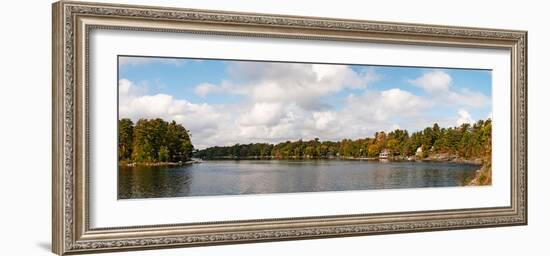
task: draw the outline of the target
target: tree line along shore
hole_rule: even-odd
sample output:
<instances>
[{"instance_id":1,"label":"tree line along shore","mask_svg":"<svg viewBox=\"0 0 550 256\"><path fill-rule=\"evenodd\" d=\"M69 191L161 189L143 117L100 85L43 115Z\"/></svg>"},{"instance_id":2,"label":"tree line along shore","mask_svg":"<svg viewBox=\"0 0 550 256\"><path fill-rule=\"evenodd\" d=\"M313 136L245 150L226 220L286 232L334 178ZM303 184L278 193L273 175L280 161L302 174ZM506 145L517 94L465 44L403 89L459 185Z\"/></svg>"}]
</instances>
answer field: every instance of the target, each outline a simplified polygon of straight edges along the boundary
<instances>
[{"instance_id":1,"label":"tree line along shore","mask_svg":"<svg viewBox=\"0 0 550 256\"><path fill-rule=\"evenodd\" d=\"M175 121L169 122L158 119L141 119L134 124L130 119L120 119L118 126L119 138L118 147L119 163L133 165L137 164L150 165L173 165L191 162L192 157L206 160L227 159L375 159L385 158L400 160L415 160L468 162L480 164L480 169L470 183L483 185L491 183L491 136L492 128L490 119L480 120L473 124L466 123L455 127L441 128L437 123L420 131L409 134L408 130L397 129L388 133L382 131L375 133L373 137L360 138L355 140L345 139L338 141L322 141L318 138L307 140L287 141L275 144L264 143L237 144L230 146L215 146L200 150L194 150L189 131Z\"/></svg>"},{"instance_id":2,"label":"tree line along shore","mask_svg":"<svg viewBox=\"0 0 550 256\"><path fill-rule=\"evenodd\" d=\"M454 160L481 161L486 154L490 154L491 148L491 119L479 121L472 125L466 123L458 127L440 128L437 123L432 126L411 134L405 130L397 129L388 133L378 132L372 137L363 138L354 140L346 139L339 141L321 141L317 138L307 141L300 140L294 141L288 141L276 144L262 143L238 144L230 146L217 146L195 151L193 157L205 159L329 159L333 158L352 159L369 159L388 158L403 159L412 158L422 160L435 160L450 161Z\"/></svg>"}]
</instances>

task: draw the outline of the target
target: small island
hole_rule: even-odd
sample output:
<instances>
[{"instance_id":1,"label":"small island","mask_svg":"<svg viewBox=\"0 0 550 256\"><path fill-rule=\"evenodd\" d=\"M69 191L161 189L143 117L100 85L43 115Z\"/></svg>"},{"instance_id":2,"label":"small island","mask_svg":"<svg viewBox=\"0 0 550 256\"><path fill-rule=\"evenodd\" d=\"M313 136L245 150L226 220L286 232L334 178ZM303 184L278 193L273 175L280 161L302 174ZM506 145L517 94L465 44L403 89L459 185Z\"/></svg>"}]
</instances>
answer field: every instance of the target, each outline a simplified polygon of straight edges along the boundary
<instances>
[{"instance_id":1,"label":"small island","mask_svg":"<svg viewBox=\"0 0 550 256\"><path fill-rule=\"evenodd\" d=\"M147 165L151 166L174 165L179 165L192 162L191 158L194 148L191 142L189 131L182 126L174 121L169 123L159 118L155 119L141 119L134 124L130 119L125 118L118 121L118 155L119 165Z\"/></svg>"}]
</instances>

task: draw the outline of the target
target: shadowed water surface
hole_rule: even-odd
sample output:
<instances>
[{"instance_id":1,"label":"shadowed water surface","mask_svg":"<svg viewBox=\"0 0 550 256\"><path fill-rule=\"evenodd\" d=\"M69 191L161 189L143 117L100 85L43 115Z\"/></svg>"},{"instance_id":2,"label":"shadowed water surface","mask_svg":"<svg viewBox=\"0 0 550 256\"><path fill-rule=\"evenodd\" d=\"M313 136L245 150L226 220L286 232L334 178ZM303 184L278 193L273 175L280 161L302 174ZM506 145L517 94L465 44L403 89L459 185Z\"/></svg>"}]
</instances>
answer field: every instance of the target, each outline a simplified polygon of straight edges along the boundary
<instances>
[{"instance_id":1,"label":"shadowed water surface","mask_svg":"<svg viewBox=\"0 0 550 256\"><path fill-rule=\"evenodd\" d=\"M145 166L127 167L120 166L118 178L118 199L225 195L307 192L383 189L462 186L467 178L472 177L479 166L468 164L429 162L390 162L368 161L320 160L245 160L235 161L226 160L222 161L207 161L197 164L174 167L149 167Z\"/></svg>"}]
</instances>

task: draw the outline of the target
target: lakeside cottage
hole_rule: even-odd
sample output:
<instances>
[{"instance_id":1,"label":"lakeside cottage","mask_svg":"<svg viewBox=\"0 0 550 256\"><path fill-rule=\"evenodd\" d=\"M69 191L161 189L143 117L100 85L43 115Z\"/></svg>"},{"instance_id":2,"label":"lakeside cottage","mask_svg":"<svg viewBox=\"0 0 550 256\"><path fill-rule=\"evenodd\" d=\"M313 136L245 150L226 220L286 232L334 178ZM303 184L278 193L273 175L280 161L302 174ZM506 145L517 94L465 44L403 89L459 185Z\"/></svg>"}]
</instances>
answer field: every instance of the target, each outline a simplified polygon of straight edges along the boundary
<instances>
[{"instance_id":1,"label":"lakeside cottage","mask_svg":"<svg viewBox=\"0 0 550 256\"><path fill-rule=\"evenodd\" d=\"M380 152L379 157L379 158L384 159L392 156L392 155L391 151L387 149L384 149Z\"/></svg>"},{"instance_id":2,"label":"lakeside cottage","mask_svg":"<svg viewBox=\"0 0 550 256\"><path fill-rule=\"evenodd\" d=\"M415 156L420 157L422 156L422 151L423 153L422 148L422 146L418 147L416 151Z\"/></svg>"}]
</instances>

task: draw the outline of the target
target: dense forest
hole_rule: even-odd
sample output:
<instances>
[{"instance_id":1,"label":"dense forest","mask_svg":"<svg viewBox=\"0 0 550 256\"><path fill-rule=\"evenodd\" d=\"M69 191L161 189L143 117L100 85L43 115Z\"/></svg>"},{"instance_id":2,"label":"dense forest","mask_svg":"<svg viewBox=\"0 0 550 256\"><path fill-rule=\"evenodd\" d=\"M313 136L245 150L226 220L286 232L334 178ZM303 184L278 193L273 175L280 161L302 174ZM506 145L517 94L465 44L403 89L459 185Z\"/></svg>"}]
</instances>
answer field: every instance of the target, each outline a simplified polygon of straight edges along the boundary
<instances>
[{"instance_id":1,"label":"dense forest","mask_svg":"<svg viewBox=\"0 0 550 256\"><path fill-rule=\"evenodd\" d=\"M420 131L411 134L407 131L398 129L388 133L378 132L371 138L363 138L354 140L346 139L337 142L329 141L321 141L317 138L307 141L300 140L296 141L288 141L276 144L261 143L241 144L222 147L218 146L196 151L194 157L205 159L221 159L225 158L238 159L256 158L285 159L311 159L346 158L374 158L379 156L382 151L389 152L390 156L399 157L405 157L414 156L421 159L436 155L448 155L463 159L480 159L491 151L491 119L479 121L472 125L466 123L458 127L442 128L437 124Z\"/></svg>"},{"instance_id":2,"label":"dense forest","mask_svg":"<svg viewBox=\"0 0 550 256\"><path fill-rule=\"evenodd\" d=\"M148 163L171 162L183 162L190 159L194 149L190 139L189 131L182 126L174 121L169 123L161 119L141 119L135 124L129 119L122 119L118 121L118 154L119 162Z\"/></svg>"}]
</instances>

